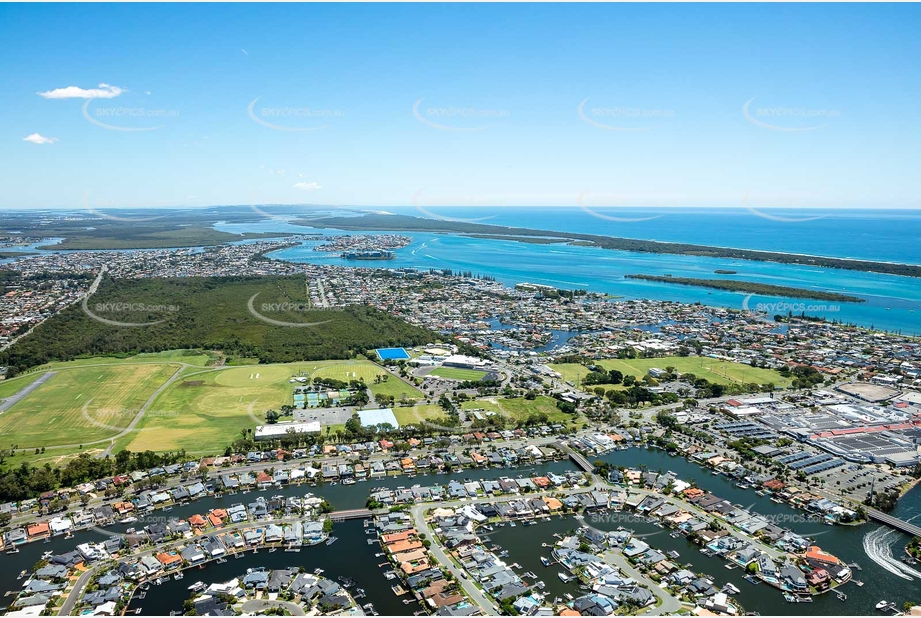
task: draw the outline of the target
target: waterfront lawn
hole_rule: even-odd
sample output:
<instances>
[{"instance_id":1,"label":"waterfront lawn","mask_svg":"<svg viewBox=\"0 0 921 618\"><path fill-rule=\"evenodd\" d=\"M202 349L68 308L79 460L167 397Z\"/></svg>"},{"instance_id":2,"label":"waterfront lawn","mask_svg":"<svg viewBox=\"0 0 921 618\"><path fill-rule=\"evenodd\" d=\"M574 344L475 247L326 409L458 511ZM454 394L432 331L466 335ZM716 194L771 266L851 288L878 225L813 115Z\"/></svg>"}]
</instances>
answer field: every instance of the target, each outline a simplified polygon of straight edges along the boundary
<instances>
[{"instance_id":1,"label":"waterfront lawn","mask_svg":"<svg viewBox=\"0 0 921 618\"><path fill-rule=\"evenodd\" d=\"M150 364L126 363L95 366L68 365L64 363L55 366L56 374L0 416L0 432L9 443L31 448L67 444L85 444L106 439L128 425L149 397L179 369L177 365L168 363Z\"/></svg>"},{"instance_id":2,"label":"waterfront lawn","mask_svg":"<svg viewBox=\"0 0 921 618\"><path fill-rule=\"evenodd\" d=\"M480 380L486 376L487 372L479 370L468 369L449 367L439 367L427 374L443 378L464 381L476 381Z\"/></svg>"}]
</instances>

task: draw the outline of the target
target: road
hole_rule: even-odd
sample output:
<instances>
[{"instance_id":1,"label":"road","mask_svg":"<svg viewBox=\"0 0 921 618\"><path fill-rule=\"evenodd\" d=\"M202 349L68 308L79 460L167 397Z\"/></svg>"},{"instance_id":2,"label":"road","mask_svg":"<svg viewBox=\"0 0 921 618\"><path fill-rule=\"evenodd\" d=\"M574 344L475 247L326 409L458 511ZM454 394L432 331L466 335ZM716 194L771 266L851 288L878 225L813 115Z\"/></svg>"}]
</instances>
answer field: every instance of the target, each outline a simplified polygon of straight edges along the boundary
<instances>
[{"instance_id":1,"label":"road","mask_svg":"<svg viewBox=\"0 0 921 618\"><path fill-rule=\"evenodd\" d=\"M1 401L0 402L0 413L4 412L10 408L36 389L53 376L57 372L53 371L48 371L29 384L25 386L11 396Z\"/></svg>"},{"instance_id":2,"label":"road","mask_svg":"<svg viewBox=\"0 0 921 618\"><path fill-rule=\"evenodd\" d=\"M425 531L426 536L432 541L429 550L439 563L449 570L471 600L487 615L499 615L499 610L472 581L467 578L465 570L457 566L455 562L448 557L441 546L435 539L432 531L425 520L424 515L426 508L431 508L431 505L420 505L412 509L413 520L418 533Z\"/></svg>"},{"instance_id":3,"label":"road","mask_svg":"<svg viewBox=\"0 0 921 618\"><path fill-rule=\"evenodd\" d=\"M57 615L66 616L71 615L84 590L99 570L112 568L112 561L103 561L82 573L68 593ZM129 562L136 562L144 556L160 553L177 546L187 544L188 538L174 541L147 548L140 552L135 553L130 552L114 561L118 564ZM259 527L264 526L266 522L256 522L248 521L222 527L220 531L223 534L252 527ZM302 516L273 519L270 523L281 524L304 520Z\"/></svg>"},{"instance_id":4,"label":"road","mask_svg":"<svg viewBox=\"0 0 921 618\"><path fill-rule=\"evenodd\" d=\"M618 568L635 580L644 584L648 587L652 594L656 596L660 601L658 605L646 612L645 615L653 615L672 614L681 610L683 606L680 600L664 590L655 582L649 579L643 574L636 569L617 551L610 550L599 555L605 562Z\"/></svg>"}]
</instances>

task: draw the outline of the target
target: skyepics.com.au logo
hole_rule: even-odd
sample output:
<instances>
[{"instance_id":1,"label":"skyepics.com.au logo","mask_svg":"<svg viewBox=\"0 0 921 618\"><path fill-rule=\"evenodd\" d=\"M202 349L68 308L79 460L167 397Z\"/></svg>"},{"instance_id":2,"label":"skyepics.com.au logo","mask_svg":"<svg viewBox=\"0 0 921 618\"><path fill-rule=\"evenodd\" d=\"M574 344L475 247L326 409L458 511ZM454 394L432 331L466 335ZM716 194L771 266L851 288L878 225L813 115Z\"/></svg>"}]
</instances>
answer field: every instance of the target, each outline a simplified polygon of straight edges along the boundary
<instances>
[{"instance_id":1,"label":"skyepics.com.au logo","mask_svg":"<svg viewBox=\"0 0 921 618\"><path fill-rule=\"evenodd\" d=\"M308 221L325 219L334 216L340 205L308 206L297 204L271 204L265 202L259 192L251 191L249 197L249 206L252 211L264 218L286 223L293 221ZM295 182L291 189L300 193L318 191L323 188L316 182ZM273 213L268 210L269 208L282 209L284 212Z\"/></svg>"},{"instance_id":2,"label":"skyepics.com.au logo","mask_svg":"<svg viewBox=\"0 0 921 618\"><path fill-rule=\"evenodd\" d=\"M580 119L597 128L609 131L624 132L637 132L648 131L655 128L664 119L671 119L677 115L675 111L670 109L634 107L615 106L611 107L597 106L588 106L589 98L585 98L577 105L577 113Z\"/></svg>"},{"instance_id":3,"label":"skyepics.com.au logo","mask_svg":"<svg viewBox=\"0 0 921 618\"><path fill-rule=\"evenodd\" d=\"M89 398L80 409L83 417L90 425L120 434L130 427L132 421L140 415L142 411L145 418L177 418L181 415L178 411L162 410L148 410L128 408L106 408L90 409L93 399Z\"/></svg>"},{"instance_id":4,"label":"skyepics.com.au logo","mask_svg":"<svg viewBox=\"0 0 921 618\"><path fill-rule=\"evenodd\" d=\"M502 200L498 200L476 195L451 195L425 196L422 191L417 191L413 196L412 201L414 208L429 218L452 222L473 223L484 221L494 218L495 214L483 217L469 218L443 215L433 212L430 208L446 207L453 208L470 208L499 207L503 205Z\"/></svg>"},{"instance_id":5,"label":"skyepics.com.au logo","mask_svg":"<svg viewBox=\"0 0 921 618\"><path fill-rule=\"evenodd\" d=\"M92 319L109 326L124 327L142 327L160 324L166 321L166 317L144 321L128 320L133 316L142 316L173 314L179 311L179 306L171 304L156 304L139 301L110 301L93 303L92 308L89 301L90 297L95 291L98 286L100 279L96 279L90 291L82 298L81 305L83 312Z\"/></svg>"},{"instance_id":6,"label":"skyepics.com.au logo","mask_svg":"<svg viewBox=\"0 0 921 618\"><path fill-rule=\"evenodd\" d=\"M752 305L751 299L755 294L749 294L743 299L742 308L745 311L761 313L766 313L771 315L796 314L808 314L812 315L824 313L836 313L841 311L841 305L837 304L813 303L807 303L800 301L789 301L757 302Z\"/></svg>"},{"instance_id":7,"label":"skyepics.com.au logo","mask_svg":"<svg viewBox=\"0 0 921 618\"><path fill-rule=\"evenodd\" d=\"M773 221L787 223L800 223L819 220L825 218L826 215L814 215L794 216L765 212L763 208L759 210L751 205L750 194L746 194L743 199L744 208L750 213L762 218Z\"/></svg>"},{"instance_id":8,"label":"skyepics.com.au logo","mask_svg":"<svg viewBox=\"0 0 921 618\"><path fill-rule=\"evenodd\" d=\"M113 214L102 209L118 208L118 212L129 212L133 210L148 210L152 208L151 206L140 206L122 202L100 202L97 198L94 202L91 198L92 194L92 190L88 190L84 193L82 201L84 209L95 216L113 221L125 223L141 223L153 221L165 218L166 215L133 215L129 216Z\"/></svg>"},{"instance_id":9,"label":"skyepics.com.au logo","mask_svg":"<svg viewBox=\"0 0 921 618\"><path fill-rule=\"evenodd\" d=\"M293 302L267 303L260 303L258 309L255 301L261 292L257 292L249 298L247 305L249 313L263 322L276 326L298 328L316 327L331 322L331 319L315 322L298 322L270 317L273 313L279 317L287 317L294 313L301 313L312 310L311 306L307 303Z\"/></svg>"},{"instance_id":10,"label":"skyepics.com.au logo","mask_svg":"<svg viewBox=\"0 0 921 618\"><path fill-rule=\"evenodd\" d=\"M661 214L637 217L632 217L601 213L596 209L605 207L610 208L636 207L637 203L642 202L642 197L633 200L625 195L609 193L594 193L587 191L581 191L577 198L577 205L580 210L596 218L609 221L627 223L648 221L659 218Z\"/></svg>"},{"instance_id":11,"label":"skyepics.com.au logo","mask_svg":"<svg viewBox=\"0 0 921 618\"><path fill-rule=\"evenodd\" d=\"M251 120L264 127L274 130L288 132L307 132L321 130L330 126L329 122L346 117L345 111L340 109L318 108L301 105L290 106L286 105L279 106L257 105L261 97L256 97L246 107L247 114Z\"/></svg>"},{"instance_id":12,"label":"skyepics.com.au logo","mask_svg":"<svg viewBox=\"0 0 921 618\"><path fill-rule=\"evenodd\" d=\"M153 109L141 106L101 106L91 107L93 100L89 99L82 105L82 115L91 123L107 130L125 132L143 132L156 130L164 127L163 120L179 118L180 112L176 109Z\"/></svg>"},{"instance_id":13,"label":"skyepics.com.au logo","mask_svg":"<svg viewBox=\"0 0 921 618\"><path fill-rule=\"evenodd\" d=\"M829 121L839 118L843 115L839 110L831 109L813 109L802 107L776 106L762 106L751 108L756 97L752 97L742 105L742 115L751 123L765 129L783 132L805 132L817 130L826 127Z\"/></svg>"},{"instance_id":14,"label":"skyepics.com.au logo","mask_svg":"<svg viewBox=\"0 0 921 618\"><path fill-rule=\"evenodd\" d=\"M449 105L443 106L423 106L424 96L415 101L412 107L413 116L421 123L438 130L456 132L476 132L488 129L495 121L509 118L512 114L508 110Z\"/></svg>"}]
</instances>

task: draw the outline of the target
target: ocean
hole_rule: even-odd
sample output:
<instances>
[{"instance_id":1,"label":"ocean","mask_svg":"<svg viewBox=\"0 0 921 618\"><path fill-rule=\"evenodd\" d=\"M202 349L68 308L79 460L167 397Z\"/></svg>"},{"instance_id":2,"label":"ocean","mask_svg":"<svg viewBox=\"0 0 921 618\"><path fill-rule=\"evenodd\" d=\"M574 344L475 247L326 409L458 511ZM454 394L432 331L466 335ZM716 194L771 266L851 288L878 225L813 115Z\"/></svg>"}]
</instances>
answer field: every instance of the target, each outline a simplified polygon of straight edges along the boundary
<instances>
[{"instance_id":1,"label":"ocean","mask_svg":"<svg viewBox=\"0 0 921 618\"><path fill-rule=\"evenodd\" d=\"M472 238L455 234L379 231L409 235L414 241L388 262L358 262L339 259L338 255L312 251L315 240L271 255L279 259L360 267L405 267L465 270L491 276L508 285L527 282L606 293L620 298L669 300L743 309L764 309L770 314L800 313L872 328L921 335L921 286L916 278L806 266L680 255L636 253L562 244L534 244L508 240ZM769 211L771 217L803 218L797 222L768 219L744 210L596 209L604 218L595 217L577 208L478 208L427 209L429 216L476 219L481 223L665 241L836 257L921 264L921 211ZM845 303L755 295L623 278L628 274L672 275L678 277L737 279L761 283L843 293L865 299L864 303ZM255 224L216 225L221 231L292 231L293 225L271 219ZM415 209L405 208L387 212L426 216ZM630 219L657 216L647 221L615 221L611 218ZM736 274L715 274L715 270L732 270ZM326 234L342 232L319 228Z\"/></svg>"}]
</instances>

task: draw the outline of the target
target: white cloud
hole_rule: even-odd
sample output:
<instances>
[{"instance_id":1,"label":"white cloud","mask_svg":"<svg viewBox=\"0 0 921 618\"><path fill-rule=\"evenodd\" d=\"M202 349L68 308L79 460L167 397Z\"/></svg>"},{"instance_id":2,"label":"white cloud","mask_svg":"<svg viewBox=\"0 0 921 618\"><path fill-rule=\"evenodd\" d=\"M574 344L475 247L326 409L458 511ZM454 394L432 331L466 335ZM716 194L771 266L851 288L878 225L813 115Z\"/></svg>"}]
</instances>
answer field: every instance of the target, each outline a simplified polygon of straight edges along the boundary
<instances>
[{"instance_id":1,"label":"white cloud","mask_svg":"<svg viewBox=\"0 0 921 618\"><path fill-rule=\"evenodd\" d=\"M317 182L298 182L293 185L293 188L304 191L313 191L318 190L322 188Z\"/></svg>"},{"instance_id":2,"label":"white cloud","mask_svg":"<svg viewBox=\"0 0 921 618\"><path fill-rule=\"evenodd\" d=\"M40 145L45 144L52 144L58 141L58 138L46 137L38 133L34 133L22 139L25 141Z\"/></svg>"},{"instance_id":3,"label":"white cloud","mask_svg":"<svg viewBox=\"0 0 921 618\"><path fill-rule=\"evenodd\" d=\"M248 54L247 50L241 48L241 50L244 55L248 55Z\"/></svg>"},{"instance_id":4,"label":"white cloud","mask_svg":"<svg viewBox=\"0 0 921 618\"><path fill-rule=\"evenodd\" d=\"M85 99L104 98L114 98L126 91L122 88L103 83L96 88L86 89L74 86L72 86L36 93L47 99L60 99L81 98Z\"/></svg>"}]
</instances>

